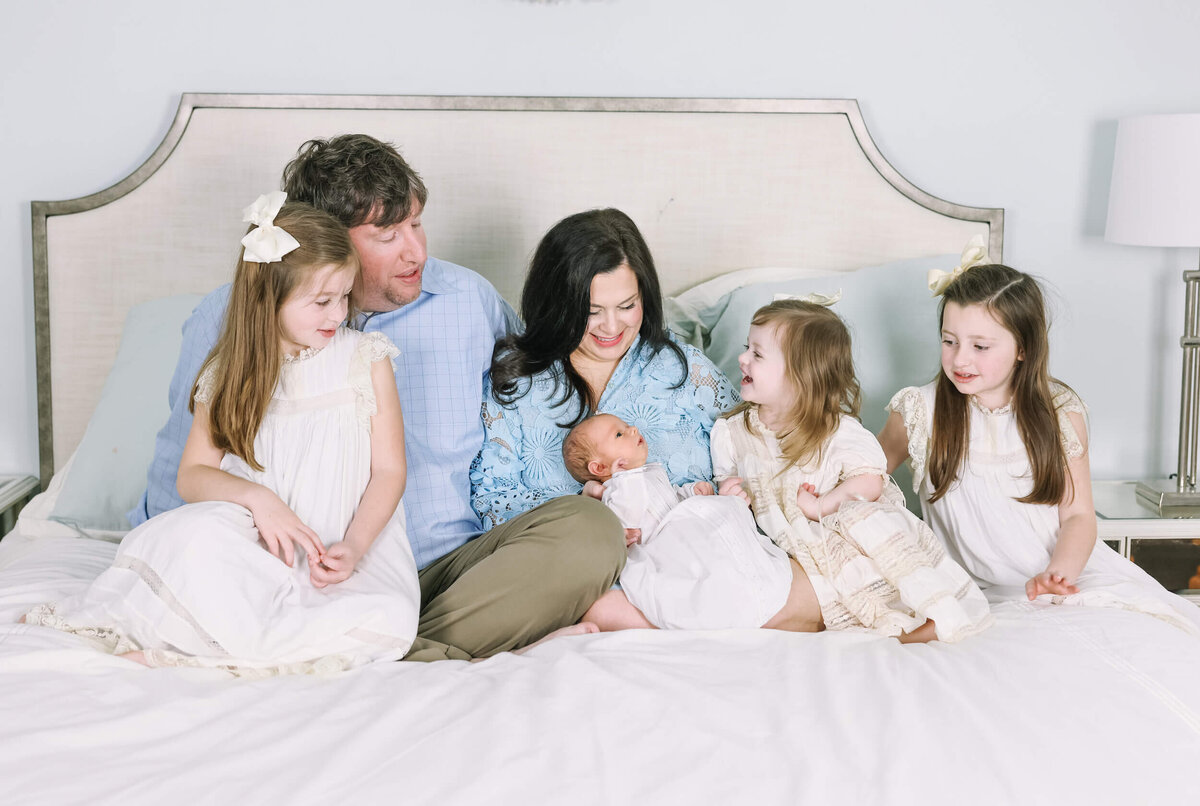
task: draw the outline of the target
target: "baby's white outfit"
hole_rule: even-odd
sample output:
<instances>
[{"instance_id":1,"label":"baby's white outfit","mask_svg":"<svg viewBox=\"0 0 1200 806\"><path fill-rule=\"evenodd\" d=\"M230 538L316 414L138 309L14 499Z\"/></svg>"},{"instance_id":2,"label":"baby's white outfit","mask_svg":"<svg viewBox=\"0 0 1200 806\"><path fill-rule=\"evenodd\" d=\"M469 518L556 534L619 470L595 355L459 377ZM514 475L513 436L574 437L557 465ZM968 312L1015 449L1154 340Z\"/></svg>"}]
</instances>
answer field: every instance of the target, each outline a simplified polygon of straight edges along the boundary
<instances>
[{"instance_id":1,"label":"baby's white outfit","mask_svg":"<svg viewBox=\"0 0 1200 806\"><path fill-rule=\"evenodd\" d=\"M913 630L932 618L938 639L952 643L982 630L993 621L986 598L963 569L950 558L929 527L905 509L902 493L886 474L886 459L877 440L855 418L843 415L834 434L823 444L819 459L804 465L788 464L775 434L763 424L755 407L740 415L716 421L711 435L715 478L739 477L750 494L757 524L803 567L817 597L827 629L865 628L891 637ZM818 523L809 521L795 500L803 483L812 484L820 497L847 479L875 474L885 479L884 489L876 501L847 500Z\"/></svg>"},{"instance_id":2,"label":"baby's white outfit","mask_svg":"<svg viewBox=\"0 0 1200 806\"><path fill-rule=\"evenodd\" d=\"M142 649L151 665L214 666L249 675L338 670L373 661L403 658L416 634L420 597L414 558L405 531L403 505L396 510L348 580L321 589L312 586L305 552L298 547L291 568L263 548L250 511L234 503L216 501L186 505L152 518L126 535L112 564L83 593L60 602L35 608L26 621L83 634L114 653ZM255 471L234 454L225 454L220 469L270 488L327 546L342 540L371 476L370 417L377 412L370 365L400 354L383 333L360 334L342 327L325 348L305 351L282 366L279 381L254 442L255 457L265 470ZM214 372L208 371L199 380L196 399L207 404L213 394Z\"/></svg>"},{"instance_id":3,"label":"baby's white outfit","mask_svg":"<svg viewBox=\"0 0 1200 806\"><path fill-rule=\"evenodd\" d=\"M906 427L915 491L920 495L925 518L956 559L978 581L991 601L1026 601L1024 585L1032 577L1046 570L1056 545L1059 528L1059 506L1022 503L1016 500L1032 491L1032 471L1011 405L990 411L969 396L969 453L957 480L936 503L929 500L933 492L927 469L937 383L901 389L887 407L901 416ZM1098 540L1089 559L1076 581L1079 594L1039 597L1054 603L1112 607L1143 612L1174 624L1190 632L1200 634L1200 609L1166 590L1146 572ZM1058 414L1061 441L1068 459L1082 457L1085 449L1068 413L1086 414L1085 405L1070 388L1052 383L1052 400Z\"/></svg>"},{"instance_id":4,"label":"baby's white outfit","mask_svg":"<svg viewBox=\"0 0 1200 806\"><path fill-rule=\"evenodd\" d=\"M662 465L653 463L616 473L604 485L603 499L627 528L642 529L641 543L631 547L619 581L628 599L657 627L675 629L759 628L785 605L793 576L787 555L758 531L748 507L739 497L694 494L694 484L673 487Z\"/></svg>"}]
</instances>

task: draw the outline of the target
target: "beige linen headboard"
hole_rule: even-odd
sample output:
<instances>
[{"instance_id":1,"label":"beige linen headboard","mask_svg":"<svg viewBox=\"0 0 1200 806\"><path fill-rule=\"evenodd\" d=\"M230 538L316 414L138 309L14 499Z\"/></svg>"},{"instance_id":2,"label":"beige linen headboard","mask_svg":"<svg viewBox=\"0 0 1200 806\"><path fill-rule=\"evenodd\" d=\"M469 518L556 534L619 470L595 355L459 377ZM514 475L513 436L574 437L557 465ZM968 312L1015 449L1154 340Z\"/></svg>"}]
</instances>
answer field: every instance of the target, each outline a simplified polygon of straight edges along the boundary
<instances>
[{"instance_id":1,"label":"beige linen headboard","mask_svg":"<svg viewBox=\"0 0 1200 806\"><path fill-rule=\"evenodd\" d=\"M79 199L32 203L41 474L44 485L77 446L114 358L125 314L136 303L171 294L208 291L231 278L243 227L239 211L259 194L278 187L282 168L306 139L360 131L395 143L431 189L425 217L430 254L473 268L489 278L509 301L517 302L527 261L540 236L558 219L587 208L620 207L639 224L652 250L667 294L727 272L761 265L843 271L898 259L957 252L974 233L985 233L994 259L1001 257L1003 210L961 206L930 196L902 178L873 145L854 100L773 100L226 95L186 94L162 144L140 169L108 189Z\"/></svg>"}]
</instances>

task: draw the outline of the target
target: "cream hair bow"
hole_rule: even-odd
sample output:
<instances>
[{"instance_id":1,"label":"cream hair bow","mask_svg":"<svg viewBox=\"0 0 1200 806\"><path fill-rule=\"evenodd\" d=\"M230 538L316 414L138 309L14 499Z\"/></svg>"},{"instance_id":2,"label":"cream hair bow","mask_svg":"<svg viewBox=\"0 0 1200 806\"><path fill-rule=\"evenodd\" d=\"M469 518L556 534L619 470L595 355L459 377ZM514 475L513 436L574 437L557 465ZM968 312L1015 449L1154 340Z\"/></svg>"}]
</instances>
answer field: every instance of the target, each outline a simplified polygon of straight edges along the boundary
<instances>
[{"instance_id":1,"label":"cream hair bow","mask_svg":"<svg viewBox=\"0 0 1200 806\"><path fill-rule=\"evenodd\" d=\"M270 263L280 261L285 255L299 247L298 241L283 229L274 225L274 220L288 196L284 191L274 191L260 196L250 205L243 209L243 221L255 224L255 228L245 235L241 242L245 249L244 260L248 262Z\"/></svg>"},{"instance_id":2,"label":"cream hair bow","mask_svg":"<svg viewBox=\"0 0 1200 806\"><path fill-rule=\"evenodd\" d=\"M987 253L985 240L983 234L977 234L970 239L962 252L960 265L949 272L934 269L929 271L927 275L928 286L934 296L938 296L944 293L947 288L959 275L975 266L989 263L990 259Z\"/></svg>"},{"instance_id":3,"label":"cream hair bow","mask_svg":"<svg viewBox=\"0 0 1200 806\"><path fill-rule=\"evenodd\" d=\"M831 295L826 295L818 293L812 293L805 295L793 295L778 293L774 295L773 301L788 300L797 300L818 305L825 307L829 307L841 300L842 296L842 291L840 289Z\"/></svg>"}]
</instances>

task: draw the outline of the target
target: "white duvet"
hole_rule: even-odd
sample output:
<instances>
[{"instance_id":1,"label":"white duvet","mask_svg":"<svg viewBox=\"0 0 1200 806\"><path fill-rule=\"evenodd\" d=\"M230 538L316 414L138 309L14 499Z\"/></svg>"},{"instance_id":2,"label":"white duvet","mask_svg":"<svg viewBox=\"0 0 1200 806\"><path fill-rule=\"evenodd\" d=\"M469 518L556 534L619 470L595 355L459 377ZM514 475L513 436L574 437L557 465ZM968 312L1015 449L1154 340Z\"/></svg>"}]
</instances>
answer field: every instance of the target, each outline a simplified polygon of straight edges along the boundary
<instances>
[{"instance_id":1,"label":"white duvet","mask_svg":"<svg viewBox=\"0 0 1200 806\"><path fill-rule=\"evenodd\" d=\"M639 631L559 639L522 656L502 655L480 663L382 663L329 678L295 677L249 682L198 669L148 669L95 652L73 635L15 623L28 606L72 593L106 566L116 547L100 540L12 535L0 542L0 804L110 803L516 803L555 804L1194 803L1200 788L1200 641L1161 621L1131 612L1012 603L996 606L996 626L961 643L906 646L865 633L791 634L757 630L704 632Z\"/></svg>"}]
</instances>

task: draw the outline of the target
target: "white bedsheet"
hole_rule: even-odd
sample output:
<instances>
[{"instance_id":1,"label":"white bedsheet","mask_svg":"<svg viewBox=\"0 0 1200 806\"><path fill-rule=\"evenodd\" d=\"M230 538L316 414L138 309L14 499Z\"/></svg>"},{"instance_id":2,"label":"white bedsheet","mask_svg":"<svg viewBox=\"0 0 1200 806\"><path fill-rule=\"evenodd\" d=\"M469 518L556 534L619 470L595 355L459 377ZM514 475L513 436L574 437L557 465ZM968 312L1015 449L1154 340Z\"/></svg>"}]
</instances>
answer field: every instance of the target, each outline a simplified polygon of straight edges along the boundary
<instances>
[{"instance_id":1,"label":"white bedsheet","mask_svg":"<svg viewBox=\"0 0 1200 806\"><path fill-rule=\"evenodd\" d=\"M791 635L766 631L634 632L559 639L522 656L504 655L480 663L380 664L332 677L239 681L202 669L148 669L90 650L75 636L14 623L28 606L75 591L109 562L116 546L99 540L10 536L0 543L0 801L5 804L122 803L722 803L1100 803L1194 803L1200 776L1200 642L1153 618L1127 612L1014 604L997 607L995 627L959 644L909 646L864 634Z\"/></svg>"}]
</instances>

